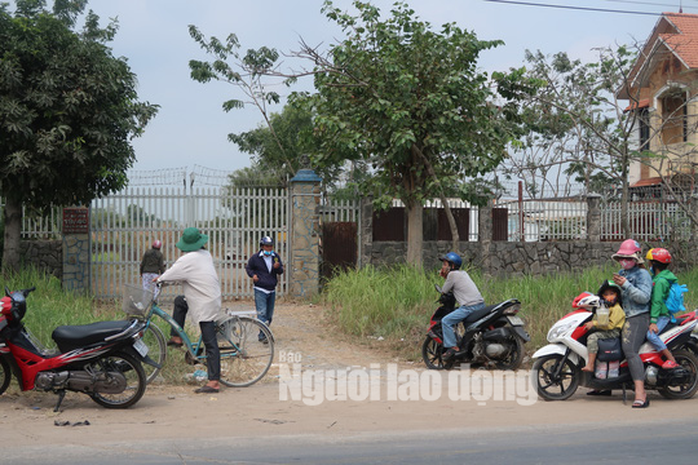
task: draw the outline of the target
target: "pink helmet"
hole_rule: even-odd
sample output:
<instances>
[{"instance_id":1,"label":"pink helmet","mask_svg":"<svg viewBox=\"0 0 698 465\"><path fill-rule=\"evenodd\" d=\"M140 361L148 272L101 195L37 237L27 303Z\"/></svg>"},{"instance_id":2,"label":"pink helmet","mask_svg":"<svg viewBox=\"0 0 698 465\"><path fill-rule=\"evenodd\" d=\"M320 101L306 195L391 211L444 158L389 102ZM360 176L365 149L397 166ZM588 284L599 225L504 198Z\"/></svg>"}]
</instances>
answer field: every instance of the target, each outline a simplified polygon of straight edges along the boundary
<instances>
[{"instance_id":1,"label":"pink helmet","mask_svg":"<svg viewBox=\"0 0 698 465\"><path fill-rule=\"evenodd\" d=\"M160 249L162 245L161 241L160 240L156 240L152 243L152 247L156 249Z\"/></svg>"}]
</instances>

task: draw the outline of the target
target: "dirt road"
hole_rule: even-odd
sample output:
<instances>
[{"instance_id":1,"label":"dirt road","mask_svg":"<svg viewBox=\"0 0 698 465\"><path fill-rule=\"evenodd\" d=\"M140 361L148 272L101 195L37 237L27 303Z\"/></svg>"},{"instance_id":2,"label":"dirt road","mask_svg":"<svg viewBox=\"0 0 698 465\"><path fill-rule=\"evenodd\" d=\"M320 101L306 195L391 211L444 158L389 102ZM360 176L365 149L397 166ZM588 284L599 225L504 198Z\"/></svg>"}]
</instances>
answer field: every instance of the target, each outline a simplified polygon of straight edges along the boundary
<instances>
[{"instance_id":1,"label":"dirt road","mask_svg":"<svg viewBox=\"0 0 698 465\"><path fill-rule=\"evenodd\" d=\"M528 425L533 428L592 423L603 417L606 422L631 425L639 421L692 418L698 410L698 400L669 401L651 393L652 407L643 411L623 404L620 393L609 398L589 398L581 388L571 400L563 402L542 402L527 390L527 372L521 371L518 375L465 370L447 373L424 370L422 365L401 362L382 352L336 340L329 330L317 331L322 317L320 309L306 305L280 304L273 327L277 340L277 358L271 374L259 384L246 388L228 388L215 395L198 395L193 393L194 386L151 386L138 404L129 410L109 410L99 407L84 395L68 394L59 413L53 413L56 397L49 393L14 393L0 396L0 428L5 443L14 448L39 444L93 444L184 437L218 438L251 437L262 434L281 435L314 434L334 436L378 431L447 430L474 427L478 429Z\"/></svg>"}]
</instances>

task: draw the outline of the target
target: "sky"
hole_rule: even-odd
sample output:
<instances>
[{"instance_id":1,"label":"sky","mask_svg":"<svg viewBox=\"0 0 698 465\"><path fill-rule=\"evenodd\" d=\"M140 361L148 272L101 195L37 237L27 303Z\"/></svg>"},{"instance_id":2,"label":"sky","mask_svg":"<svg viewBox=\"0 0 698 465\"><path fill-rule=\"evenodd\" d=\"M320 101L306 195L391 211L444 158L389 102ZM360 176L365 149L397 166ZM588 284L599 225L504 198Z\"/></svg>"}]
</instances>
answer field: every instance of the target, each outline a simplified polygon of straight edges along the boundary
<instances>
[{"instance_id":1,"label":"sky","mask_svg":"<svg viewBox=\"0 0 698 465\"><path fill-rule=\"evenodd\" d=\"M227 100L245 98L240 90L231 85L217 82L204 84L193 81L189 75L188 61L192 59L205 60L210 59L188 35L188 25L194 24L207 36L223 38L233 32L239 38L242 50L264 46L273 47L283 53L297 50L300 36L309 44L323 47L342 39L342 31L321 13L323 0L90 0L87 6L100 16L104 26L110 18L118 18L119 30L111 45L114 55L126 58L139 83L138 92L140 100L161 105L159 112L133 144L137 158L133 170L141 171L201 166L212 170L231 171L251 165L250 155L239 152L236 145L227 140L227 134L249 131L262 123L261 113L252 106L224 113L222 103ZM429 21L436 30L444 23L453 22L484 40L502 39L505 45L482 52L479 65L483 71L492 72L522 66L525 50L540 50L547 55L561 51L586 61L593 59L595 47L644 41L658 20L659 12L677 12L681 2L669 0L528 0L512 3L484 0L408 0L408 4L422 20ZM294 90L312 90L311 78L306 78L290 89L281 86L275 89L283 96ZM683 12L698 13L698 0L683 0ZM390 11L393 0L373 0L385 15ZM351 0L334 0L336 6L355 14ZM652 15L597 11L589 9L617 10L652 13ZM564 8L535 6L540 4L555 5ZM286 66L299 66L287 61Z\"/></svg>"}]
</instances>

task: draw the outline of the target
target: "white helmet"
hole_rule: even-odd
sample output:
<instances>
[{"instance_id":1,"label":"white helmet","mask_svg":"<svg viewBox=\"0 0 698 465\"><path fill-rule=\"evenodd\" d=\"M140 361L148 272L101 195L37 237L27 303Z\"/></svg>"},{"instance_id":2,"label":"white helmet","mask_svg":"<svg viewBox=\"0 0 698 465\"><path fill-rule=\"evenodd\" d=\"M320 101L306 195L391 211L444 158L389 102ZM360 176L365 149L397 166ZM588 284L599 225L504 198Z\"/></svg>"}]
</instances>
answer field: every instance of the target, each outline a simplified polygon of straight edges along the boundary
<instances>
[{"instance_id":1,"label":"white helmet","mask_svg":"<svg viewBox=\"0 0 698 465\"><path fill-rule=\"evenodd\" d=\"M574 300L573 304L573 308L580 308L584 309L591 310L595 309L601 306L601 300L599 296L586 292L581 294Z\"/></svg>"}]
</instances>

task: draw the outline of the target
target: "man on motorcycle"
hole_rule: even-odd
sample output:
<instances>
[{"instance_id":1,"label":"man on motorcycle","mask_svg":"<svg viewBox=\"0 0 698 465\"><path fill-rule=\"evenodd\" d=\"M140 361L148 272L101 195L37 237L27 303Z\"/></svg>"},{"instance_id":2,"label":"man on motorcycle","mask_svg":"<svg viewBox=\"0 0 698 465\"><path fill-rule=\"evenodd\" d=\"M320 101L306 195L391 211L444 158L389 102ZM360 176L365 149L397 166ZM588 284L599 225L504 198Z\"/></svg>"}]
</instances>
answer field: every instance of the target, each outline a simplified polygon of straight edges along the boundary
<instances>
[{"instance_id":1,"label":"man on motorcycle","mask_svg":"<svg viewBox=\"0 0 698 465\"><path fill-rule=\"evenodd\" d=\"M438 258L444 263L439 274L446 279L442 290L443 294L452 291L456 300L460 306L442 319L443 338L445 351L442 358L445 362L461 351L458 346L453 326L464 320L472 313L485 307L484 300L477 287L466 271L460 269L462 262L461 257L454 252L450 252Z\"/></svg>"}]
</instances>

